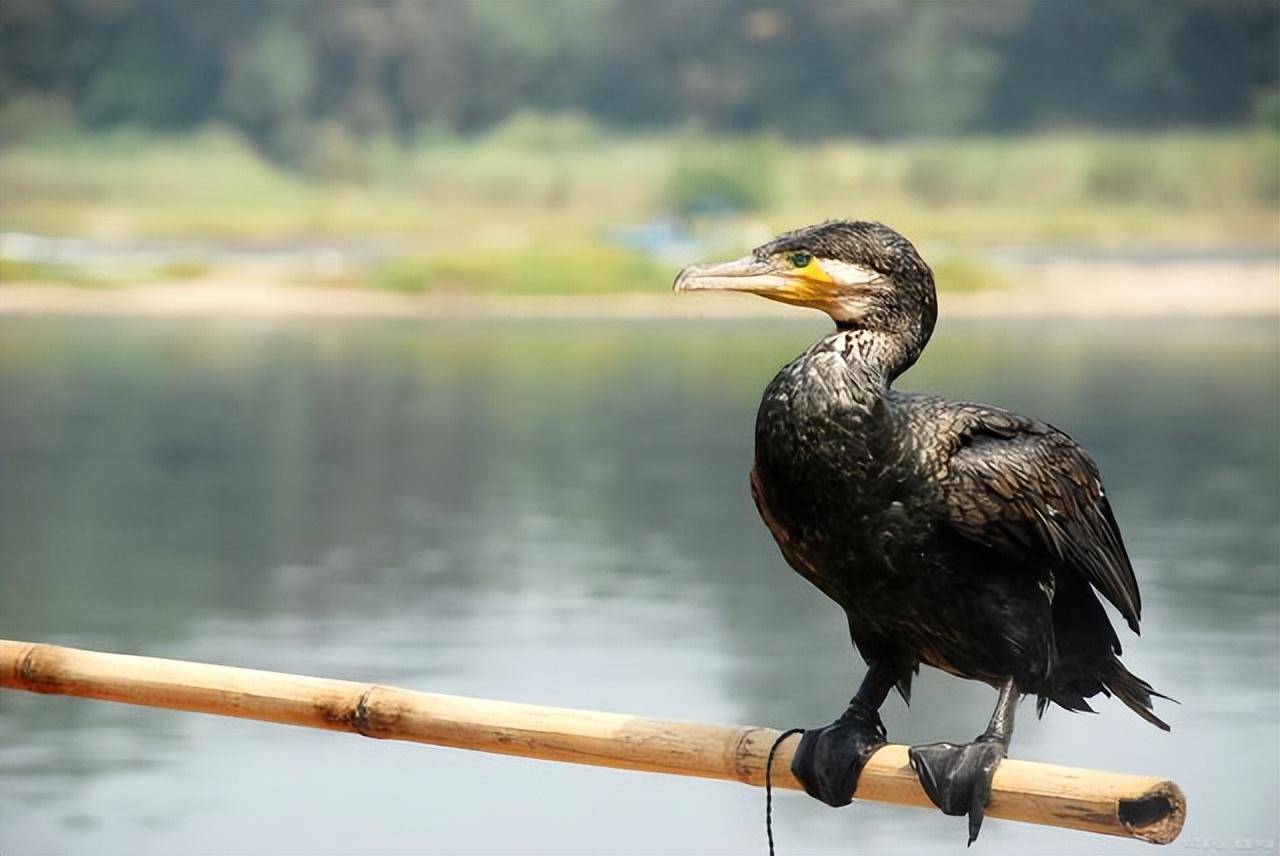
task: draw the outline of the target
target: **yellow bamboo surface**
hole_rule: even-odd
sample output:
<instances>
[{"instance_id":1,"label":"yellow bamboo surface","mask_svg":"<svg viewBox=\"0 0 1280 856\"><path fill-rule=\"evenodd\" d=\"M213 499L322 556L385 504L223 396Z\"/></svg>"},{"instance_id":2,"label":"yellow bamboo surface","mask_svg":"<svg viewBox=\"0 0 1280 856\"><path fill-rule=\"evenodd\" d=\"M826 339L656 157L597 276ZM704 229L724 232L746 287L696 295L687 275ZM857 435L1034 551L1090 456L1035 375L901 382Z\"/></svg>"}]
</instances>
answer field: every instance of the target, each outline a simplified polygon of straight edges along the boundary
<instances>
[{"instance_id":1,"label":"yellow bamboo surface","mask_svg":"<svg viewBox=\"0 0 1280 856\"><path fill-rule=\"evenodd\" d=\"M701 724L443 695L369 684L155 658L95 652L45 644L0 640L0 688L80 697L354 733L373 738L399 740L581 764L736 781L761 787L767 754L778 732L769 728ZM1186 800L1178 785L1165 779L1007 759L996 772L987 816L1132 838L1163 844L1175 840L1185 820ZM860 799L933 809L909 765L906 746L889 744L876 753L864 769L856 796ZM776 788L800 788L788 769L798 736L779 746L772 774Z\"/></svg>"}]
</instances>

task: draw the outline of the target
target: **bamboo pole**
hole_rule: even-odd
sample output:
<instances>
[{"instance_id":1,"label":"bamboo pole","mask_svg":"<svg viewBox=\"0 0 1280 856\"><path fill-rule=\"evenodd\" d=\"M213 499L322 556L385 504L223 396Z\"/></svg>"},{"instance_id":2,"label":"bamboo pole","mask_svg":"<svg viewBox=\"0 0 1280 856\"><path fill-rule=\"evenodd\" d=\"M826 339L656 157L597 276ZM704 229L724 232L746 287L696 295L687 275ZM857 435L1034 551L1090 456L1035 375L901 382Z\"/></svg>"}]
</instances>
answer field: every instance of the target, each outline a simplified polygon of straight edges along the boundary
<instances>
[{"instance_id":1,"label":"bamboo pole","mask_svg":"<svg viewBox=\"0 0 1280 856\"><path fill-rule=\"evenodd\" d=\"M44 644L0 640L0 688L73 696L361 734L371 738L399 740L572 763L736 781L761 787L767 754L778 733L770 728L698 724L417 692L385 686L155 658L95 652ZM995 776L987 816L1126 837L1167 845L1177 837L1185 820L1186 800L1178 785L1166 779L1074 768L1010 759L1001 763ZM863 771L856 796L863 800L932 808L909 765L906 747L890 744L875 753ZM789 769L795 738L778 747L772 778L778 788L800 788Z\"/></svg>"}]
</instances>

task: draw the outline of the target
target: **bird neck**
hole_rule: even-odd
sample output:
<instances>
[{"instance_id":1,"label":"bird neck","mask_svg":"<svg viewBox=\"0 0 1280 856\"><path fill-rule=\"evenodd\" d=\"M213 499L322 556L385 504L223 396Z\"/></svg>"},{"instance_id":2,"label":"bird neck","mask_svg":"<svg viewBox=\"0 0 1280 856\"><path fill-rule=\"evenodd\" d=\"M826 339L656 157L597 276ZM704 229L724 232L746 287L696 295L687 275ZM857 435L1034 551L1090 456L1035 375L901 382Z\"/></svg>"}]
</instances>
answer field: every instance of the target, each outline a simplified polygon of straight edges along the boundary
<instances>
[{"instance_id":1,"label":"bird neck","mask_svg":"<svg viewBox=\"0 0 1280 856\"><path fill-rule=\"evenodd\" d=\"M837 332L833 338L844 340L839 349L852 369L864 377L867 383L887 389L895 379L915 363L927 342L931 331L918 326L901 329L871 328L845 322L837 324Z\"/></svg>"}]
</instances>

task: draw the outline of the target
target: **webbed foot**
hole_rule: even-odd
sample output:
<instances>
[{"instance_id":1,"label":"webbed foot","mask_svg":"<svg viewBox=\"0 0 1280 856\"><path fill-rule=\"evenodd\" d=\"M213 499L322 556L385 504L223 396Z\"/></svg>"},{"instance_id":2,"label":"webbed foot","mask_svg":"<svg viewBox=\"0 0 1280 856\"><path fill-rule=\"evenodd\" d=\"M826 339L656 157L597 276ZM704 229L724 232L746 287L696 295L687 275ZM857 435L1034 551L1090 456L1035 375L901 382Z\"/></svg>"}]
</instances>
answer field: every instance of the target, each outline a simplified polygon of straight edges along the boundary
<instances>
[{"instance_id":1,"label":"webbed foot","mask_svg":"<svg viewBox=\"0 0 1280 856\"><path fill-rule=\"evenodd\" d=\"M969 815L969 845L978 837L991 794L991 786L996 768L1006 755L1006 743L998 737L984 734L972 743L961 745L944 742L913 747L909 748L909 758L923 788L935 805L947 815L958 816Z\"/></svg>"},{"instance_id":2,"label":"webbed foot","mask_svg":"<svg viewBox=\"0 0 1280 856\"><path fill-rule=\"evenodd\" d=\"M824 727L805 731L793 757L791 768L793 774L809 795L833 807L848 805L852 800L861 771L868 760L886 741L886 731L878 713L855 698L846 711L832 723Z\"/></svg>"}]
</instances>

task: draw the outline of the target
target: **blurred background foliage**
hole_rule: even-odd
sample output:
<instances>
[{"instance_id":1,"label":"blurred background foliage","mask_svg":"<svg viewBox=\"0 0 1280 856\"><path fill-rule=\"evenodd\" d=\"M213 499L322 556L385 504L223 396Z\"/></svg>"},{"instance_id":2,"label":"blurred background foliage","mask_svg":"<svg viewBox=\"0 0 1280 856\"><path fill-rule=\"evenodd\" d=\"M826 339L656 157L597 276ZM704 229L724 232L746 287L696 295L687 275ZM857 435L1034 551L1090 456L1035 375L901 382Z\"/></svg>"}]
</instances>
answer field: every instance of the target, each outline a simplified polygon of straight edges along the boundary
<instances>
[{"instance_id":1,"label":"blurred background foliage","mask_svg":"<svg viewBox=\"0 0 1280 856\"><path fill-rule=\"evenodd\" d=\"M401 291L426 288L418 274L466 273L477 288L594 290L592 286L532 275L499 283L498 270L529 270L579 249L630 286L640 280L644 260L612 238L615 230L672 218L681 222L737 217L748 225L723 242L742 246L763 231L834 216L873 216L927 240L965 247L1009 243L1274 244L1280 182L1280 5L1272 0L987 0L789 3L746 0L399 2L165 2L161 0L4 0L0 13L0 231L113 238L191 237L261 241L385 237L398 241L389 266L356 279ZM466 251L477 246L506 258L482 276ZM23 270L88 285L102 279L29 264ZM166 269L191 270L211 264L204 258L168 258Z\"/></svg>"},{"instance_id":2,"label":"blurred background foliage","mask_svg":"<svg viewBox=\"0 0 1280 856\"><path fill-rule=\"evenodd\" d=\"M0 8L0 97L11 111L24 99L41 99L44 110L71 115L90 127L131 124L158 129L191 128L217 119L237 127L274 158L302 167L324 160L325 137L392 135L407 141L431 128L471 133L491 128L525 111L578 112L614 129L652 129L692 121L720 131L770 131L809 138L854 134L869 137L1090 126L1141 128L1276 121L1278 5L1270 0L1123 0L1109 3L1044 0L798 3L659 0L647 3L489 0L485 2L216 2L181 4L151 0L7 0ZM561 126L533 132L575 136L583 127Z\"/></svg>"}]
</instances>

